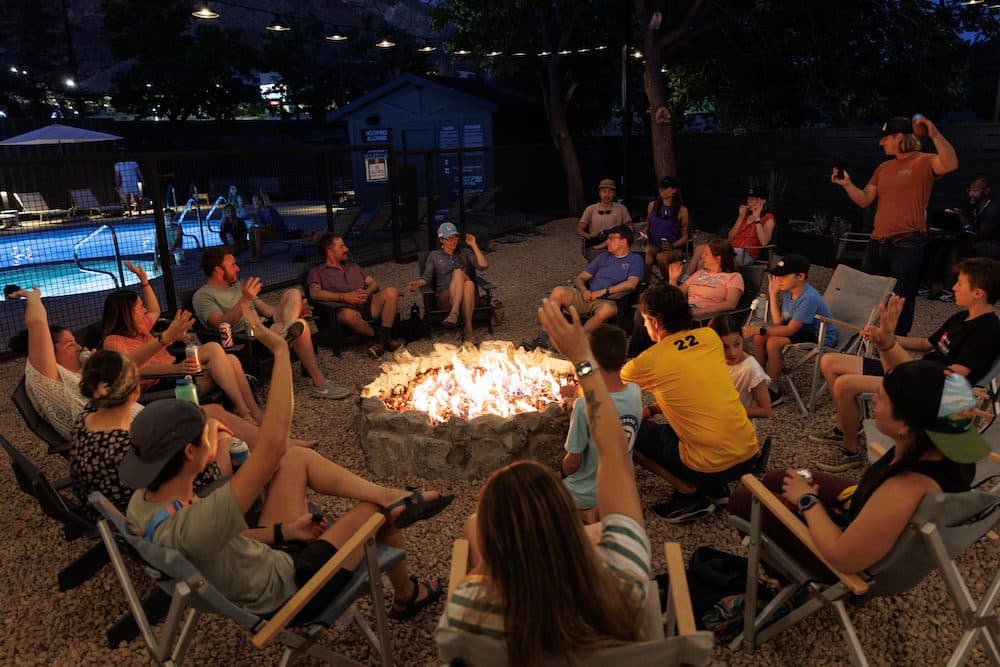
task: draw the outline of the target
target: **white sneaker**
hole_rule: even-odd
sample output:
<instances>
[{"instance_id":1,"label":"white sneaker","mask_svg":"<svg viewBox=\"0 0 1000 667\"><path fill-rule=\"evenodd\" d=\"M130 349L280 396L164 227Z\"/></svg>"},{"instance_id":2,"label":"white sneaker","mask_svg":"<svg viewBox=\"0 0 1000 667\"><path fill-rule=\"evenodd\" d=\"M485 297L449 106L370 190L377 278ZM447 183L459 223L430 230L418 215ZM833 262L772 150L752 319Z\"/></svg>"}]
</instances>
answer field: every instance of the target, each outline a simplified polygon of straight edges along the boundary
<instances>
[{"instance_id":1,"label":"white sneaker","mask_svg":"<svg viewBox=\"0 0 1000 667\"><path fill-rule=\"evenodd\" d=\"M332 384L328 382L321 387L313 386L310 391L311 395L318 398L325 398L339 400L351 396L354 392L349 388Z\"/></svg>"}]
</instances>

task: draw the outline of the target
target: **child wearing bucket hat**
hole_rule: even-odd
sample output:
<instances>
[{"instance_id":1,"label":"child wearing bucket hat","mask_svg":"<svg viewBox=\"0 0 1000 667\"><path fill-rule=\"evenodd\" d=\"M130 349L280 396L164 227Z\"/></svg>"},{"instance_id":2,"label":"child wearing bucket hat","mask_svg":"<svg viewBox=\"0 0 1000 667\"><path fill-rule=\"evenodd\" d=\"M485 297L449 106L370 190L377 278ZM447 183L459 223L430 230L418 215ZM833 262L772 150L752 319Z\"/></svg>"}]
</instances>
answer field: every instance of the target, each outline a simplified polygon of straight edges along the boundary
<instances>
[{"instance_id":1,"label":"child wearing bucket hat","mask_svg":"<svg viewBox=\"0 0 1000 667\"><path fill-rule=\"evenodd\" d=\"M975 462L989 456L990 447L975 428L974 419L980 413L971 387L964 377L935 362L920 360L901 364L887 374L875 397L875 426L893 446L867 469L858 483L835 475L814 471L811 483L792 470L777 470L766 474L762 482L796 508L821 554L835 567L844 573L856 573L878 562L891 550L926 493L955 493L967 491L975 475ZM770 539L787 549L821 580L834 581L836 577L769 513L765 511L764 528ZM744 518L750 518L750 493L742 486L731 496L730 511Z\"/></svg>"}]
</instances>

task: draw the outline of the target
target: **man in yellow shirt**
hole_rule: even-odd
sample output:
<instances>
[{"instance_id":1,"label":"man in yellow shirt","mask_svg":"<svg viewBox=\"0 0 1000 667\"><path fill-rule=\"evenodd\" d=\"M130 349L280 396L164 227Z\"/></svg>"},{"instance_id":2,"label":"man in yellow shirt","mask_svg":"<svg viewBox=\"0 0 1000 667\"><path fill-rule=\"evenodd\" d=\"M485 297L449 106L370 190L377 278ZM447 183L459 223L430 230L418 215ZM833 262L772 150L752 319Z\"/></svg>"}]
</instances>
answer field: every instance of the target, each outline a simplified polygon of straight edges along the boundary
<instances>
[{"instance_id":1,"label":"man in yellow shirt","mask_svg":"<svg viewBox=\"0 0 1000 667\"><path fill-rule=\"evenodd\" d=\"M646 330L655 344L626 364L621 371L622 381L635 383L655 397L656 403L647 409L635 443L635 459L670 483L675 491L670 501L653 506L651 511L672 523L687 522L715 511L714 497L720 504L728 501L728 483L757 467L760 448L754 429L741 404L726 368L722 343L715 332L706 327L694 328L686 297L676 286L662 285L648 290L641 295L640 311ZM660 425L647 418L661 412L670 423Z\"/></svg>"}]
</instances>

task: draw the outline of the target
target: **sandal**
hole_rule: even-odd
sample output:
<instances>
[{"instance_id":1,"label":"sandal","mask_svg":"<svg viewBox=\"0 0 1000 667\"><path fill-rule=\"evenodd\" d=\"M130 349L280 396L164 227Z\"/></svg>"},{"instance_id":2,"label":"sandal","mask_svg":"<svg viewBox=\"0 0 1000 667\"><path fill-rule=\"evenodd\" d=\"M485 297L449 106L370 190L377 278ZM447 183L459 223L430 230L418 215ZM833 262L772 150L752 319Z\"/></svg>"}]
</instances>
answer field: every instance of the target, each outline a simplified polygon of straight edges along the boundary
<instances>
[{"instance_id":1,"label":"sandal","mask_svg":"<svg viewBox=\"0 0 1000 667\"><path fill-rule=\"evenodd\" d=\"M288 344L292 344L297 339L304 333L304 324L300 321L297 320L286 326L277 333L285 339Z\"/></svg>"},{"instance_id":2,"label":"sandal","mask_svg":"<svg viewBox=\"0 0 1000 667\"><path fill-rule=\"evenodd\" d=\"M405 601L394 597L394 602L387 612L391 619L398 621L407 621L411 619L424 609L438 600L443 592L443 586L439 583L437 588L432 588L429 581L422 581L412 574L410 578L414 585L412 594L409 599ZM427 596L418 601L421 586L426 588ZM404 605L399 609L397 605Z\"/></svg>"},{"instance_id":3,"label":"sandal","mask_svg":"<svg viewBox=\"0 0 1000 667\"><path fill-rule=\"evenodd\" d=\"M419 521L429 519L437 515L451 503L455 496L451 494L442 494L432 500L425 501L421 492L413 487L405 487L413 493L383 508L387 516L397 507L405 507L395 519L394 526L398 529L404 529Z\"/></svg>"}]
</instances>

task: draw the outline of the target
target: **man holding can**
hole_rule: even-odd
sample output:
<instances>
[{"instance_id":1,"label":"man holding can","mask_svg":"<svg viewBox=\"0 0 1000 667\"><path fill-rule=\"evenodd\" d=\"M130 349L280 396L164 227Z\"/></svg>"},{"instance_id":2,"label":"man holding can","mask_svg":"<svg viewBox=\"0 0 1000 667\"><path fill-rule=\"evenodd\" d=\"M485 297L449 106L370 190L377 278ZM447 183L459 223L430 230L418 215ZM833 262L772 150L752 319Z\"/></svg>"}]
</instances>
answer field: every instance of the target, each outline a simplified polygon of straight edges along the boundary
<instances>
[{"instance_id":1,"label":"man holding can","mask_svg":"<svg viewBox=\"0 0 1000 667\"><path fill-rule=\"evenodd\" d=\"M244 281L238 280L239 268L231 250L225 246L207 248L202 256L202 266L207 282L194 293L193 306L195 314L204 325L216 329L227 322L236 333L246 330L247 326L243 316L243 307L251 307L262 316L272 318L273 322L270 328L287 337L312 382L311 393L314 397L341 399L353 394L351 390L328 382L318 364L312 342L310 328L300 319L309 309L298 289L284 290L276 306L269 305L258 297L262 287L260 278L251 277Z\"/></svg>"},{"instance_id":2,"label":"man holding can","mask_svg":"<svg viewBox=\"0 0 1000 667\"><path fill-rule=\"evenodd\" d=\"M958 168L956 151L930 120L918 114L911 119L900 117L891 118L882 125L879 143L887 157L893 158L879 165L863 190L852 182L849 174L839 166L835 166L831 175L831 182L842 187L853 202L864 209L877 202L874 226L863 261L863 270L871 274L896 277L896 293L905 298L905 306L897 324L896 335L907 335L912 325L927 230L926 211L934 180ZM937 153L925 153L920 151L922 136L930 137Z\"/></svg>"}]
</instances>

